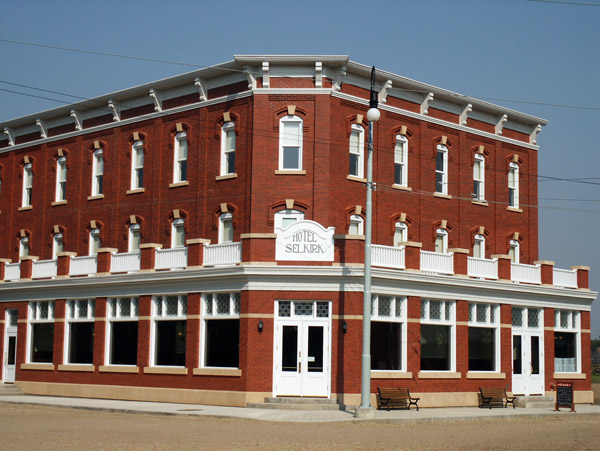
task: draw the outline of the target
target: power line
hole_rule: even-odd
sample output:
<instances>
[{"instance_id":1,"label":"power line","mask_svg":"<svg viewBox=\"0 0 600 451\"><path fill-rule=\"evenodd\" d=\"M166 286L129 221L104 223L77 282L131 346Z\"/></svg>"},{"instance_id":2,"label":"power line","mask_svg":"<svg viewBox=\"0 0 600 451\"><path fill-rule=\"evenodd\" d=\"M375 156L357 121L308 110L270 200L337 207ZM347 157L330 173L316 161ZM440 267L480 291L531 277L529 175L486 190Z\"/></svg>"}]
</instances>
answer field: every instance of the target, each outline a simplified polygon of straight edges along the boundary
<instances>
[{"instance_id":1,"label":"power line","mask_svg":"<svg viewBox=\"0 0 600 451\"><path fill-rule=\"evenodd\" d=\"M600 4L595 3L573 2L554 0L525 0L531 2L545 3L560 4L564 5L583 6L591 6L596 7L600 6Z\"/></svg>"}]
</instances>

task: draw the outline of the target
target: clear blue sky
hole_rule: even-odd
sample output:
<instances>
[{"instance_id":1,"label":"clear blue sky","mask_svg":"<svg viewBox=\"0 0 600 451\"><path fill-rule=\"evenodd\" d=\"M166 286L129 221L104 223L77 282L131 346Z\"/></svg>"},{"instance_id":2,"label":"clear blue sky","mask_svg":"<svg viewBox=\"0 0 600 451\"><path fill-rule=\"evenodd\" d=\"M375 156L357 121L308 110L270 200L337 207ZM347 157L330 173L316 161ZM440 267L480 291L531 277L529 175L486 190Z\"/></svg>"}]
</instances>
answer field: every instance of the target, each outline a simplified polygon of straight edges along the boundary
<instances>
[{"instance_id":1,"label":"clear blue sky","mask_svg":"<svg viewBox=\"0 0 600 451\"><path fill-rule=\"evenodd\" d=\"M210 65L230 60L234 54L348 54L352 60L434 85L549 119L539 138L539 175L584 180L591 183L540 180L539 186L540 204L540 259L554 260L559 268L581 265L592 266L591 289L600 291L600 146L597 132L600 125L600 91L597 78L600 70L600 0L579 0L590 5L520 0L485 1L477 0L351 1L337 2L231 1L207 2L172 0L168 2L144 1L3 1L0 39L20 41L204 65ZM189 71L189 67L62 51L0 42L0 89L72 101L76 99L10 85L6 81L88 98ZM0 122L62 105L51 101L0 91ZM592 313L592 339L600 336L600 301L595 301ZM541 104L567 105L590 108L568 108ZM509 99L532 103L509 103Z\"/></svg>"}]
</instances>

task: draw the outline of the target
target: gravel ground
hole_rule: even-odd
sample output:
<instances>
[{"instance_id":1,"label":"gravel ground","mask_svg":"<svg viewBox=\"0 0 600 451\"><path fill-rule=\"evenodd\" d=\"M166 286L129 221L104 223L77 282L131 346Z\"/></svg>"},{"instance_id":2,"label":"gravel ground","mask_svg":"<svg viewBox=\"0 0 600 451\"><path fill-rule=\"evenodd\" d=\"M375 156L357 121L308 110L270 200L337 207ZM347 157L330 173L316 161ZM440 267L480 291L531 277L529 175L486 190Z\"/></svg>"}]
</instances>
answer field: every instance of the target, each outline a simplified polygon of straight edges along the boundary
<instances>
[{"instance_id":1,"label":"gravel ground","mask_svg":"<svg viewBox=\"0 0 600 451\"><path fill-rule=\"evenodd\" d=\"M439 449L450 450L470 448L485 449L548 449L575 450L600 448L600 420L598 416L575 416L568 413L554 418L524 418L472 421L414 423L408 424L373 422L324 423L286 423L218 418L208 418L115 413L28 405L2 404L0 408L0 448L14 450L43 450L100 449L138 450L217 449L303 450L324 449Z\"/></svg>"}]
</instances>

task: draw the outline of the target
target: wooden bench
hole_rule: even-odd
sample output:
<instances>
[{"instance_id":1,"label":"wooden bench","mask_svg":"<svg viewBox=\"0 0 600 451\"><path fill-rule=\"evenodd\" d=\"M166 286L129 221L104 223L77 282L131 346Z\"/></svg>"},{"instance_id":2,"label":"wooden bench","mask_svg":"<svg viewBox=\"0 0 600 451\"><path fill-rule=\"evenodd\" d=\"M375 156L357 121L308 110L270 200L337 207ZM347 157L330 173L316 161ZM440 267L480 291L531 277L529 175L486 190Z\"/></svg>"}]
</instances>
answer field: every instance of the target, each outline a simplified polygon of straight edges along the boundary
<instances>
[{"instance_id":1,"label":"wooden bench","mask_svg":"<svg viewBox=\"0 0 600 451\"><path fill-rule=\"evenodd\" d=\"M392 408L405 408L410 411L410 406L415 405L418 412L419 408L417 403L421 398L415 398L410 396L409 388L378 388L377 399L377 407L380 411L384 406L388 411Z\"/></svg>"},{"instance_id":2,"label":"wooden bench","mask_svg":"<svg viewBox=\"0 0 600 451\"><path fill-rule=\"evenodd\" d=\"M504 407L506 408L508 404L512 404L513 408L516 407L514 402L517 397L512 397L508 396L504 388L479 388L479 407L482 408L488 406L491 410L492 406Z\"/></svg>"}]
</instances>

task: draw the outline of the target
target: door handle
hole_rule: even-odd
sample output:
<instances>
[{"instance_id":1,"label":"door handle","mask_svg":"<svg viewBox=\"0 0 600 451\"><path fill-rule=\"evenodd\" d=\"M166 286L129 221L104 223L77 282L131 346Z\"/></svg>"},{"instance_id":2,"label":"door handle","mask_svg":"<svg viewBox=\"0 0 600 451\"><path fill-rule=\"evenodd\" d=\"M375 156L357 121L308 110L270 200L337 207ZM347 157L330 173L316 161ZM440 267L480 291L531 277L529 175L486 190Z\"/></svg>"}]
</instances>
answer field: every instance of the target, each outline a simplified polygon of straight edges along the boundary
<instances>
[{"instance_id":1,"label":"door handle","mask_svg":"<svg viewBox=\"0 0 600 451\"><path fill-rule=\"evenodd\" d=\"M301 373L302 372L301 367L302 364L300 360L299 364L298 369L299 367L299 371L297 372Z\"/></svg>"}]
</instances>

